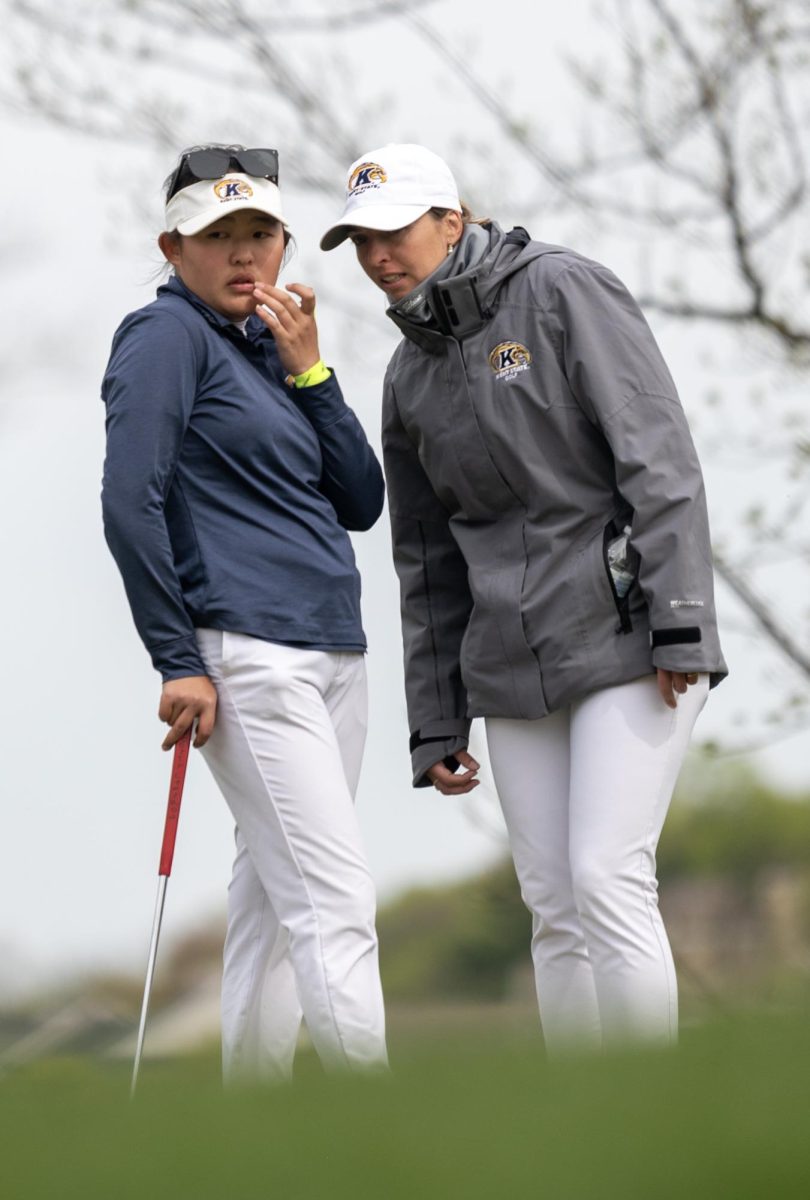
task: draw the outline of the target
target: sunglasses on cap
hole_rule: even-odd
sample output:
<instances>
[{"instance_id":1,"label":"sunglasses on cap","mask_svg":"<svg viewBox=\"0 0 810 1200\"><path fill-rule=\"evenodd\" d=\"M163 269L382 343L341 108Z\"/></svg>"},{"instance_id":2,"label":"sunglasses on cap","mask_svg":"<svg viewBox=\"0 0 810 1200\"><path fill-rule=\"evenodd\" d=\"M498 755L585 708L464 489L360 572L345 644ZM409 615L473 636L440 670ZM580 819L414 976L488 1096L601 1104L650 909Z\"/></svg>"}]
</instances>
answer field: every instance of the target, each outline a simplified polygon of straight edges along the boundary
<instances>
[{"instance_id":1,"label":"sunglasses on cap","mask_svg":"<svg viewBox=\"0 0 810 1200\"><path fill-rule=\"evenodd\" d=\"M221 178L231 172L236 171L258 178L265 178L276 184L278 183L278 152L274 149L263 148L241 149L226 147L194 150L182 155L165 199L169 200L180 190L196 182Z\"/></svg>"}]
</instances>

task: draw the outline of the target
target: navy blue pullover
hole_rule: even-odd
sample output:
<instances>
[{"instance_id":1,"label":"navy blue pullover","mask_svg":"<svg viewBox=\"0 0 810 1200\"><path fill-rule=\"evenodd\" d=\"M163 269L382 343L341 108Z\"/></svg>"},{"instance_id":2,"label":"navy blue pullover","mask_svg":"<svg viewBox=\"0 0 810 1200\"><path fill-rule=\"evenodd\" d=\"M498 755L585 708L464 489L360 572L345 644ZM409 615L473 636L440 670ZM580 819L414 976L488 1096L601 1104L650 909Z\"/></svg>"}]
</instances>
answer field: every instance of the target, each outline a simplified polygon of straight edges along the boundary
<instances>
[{"instance_id":1,"label":"navy blue pullover","mask_svg":"<svg viewBox=\"0 0 810 1200\"><path fill-rule=\"evenodd\" d=\"M244 334L173 277L159 289L155 301L126 317L117 331L102 386L106 409L107 447L102 494L105 536L120 570L138 632L164 680L206 673L194 635L195 626L244 633L266 640L326 649L365 649L360 612L360 581L347 531L371 528L384 503L382 473L357 418L345 403L335 377L301 390L287 384L272 336L257 316L250 317Z\"/></svg>"}]
</instances>

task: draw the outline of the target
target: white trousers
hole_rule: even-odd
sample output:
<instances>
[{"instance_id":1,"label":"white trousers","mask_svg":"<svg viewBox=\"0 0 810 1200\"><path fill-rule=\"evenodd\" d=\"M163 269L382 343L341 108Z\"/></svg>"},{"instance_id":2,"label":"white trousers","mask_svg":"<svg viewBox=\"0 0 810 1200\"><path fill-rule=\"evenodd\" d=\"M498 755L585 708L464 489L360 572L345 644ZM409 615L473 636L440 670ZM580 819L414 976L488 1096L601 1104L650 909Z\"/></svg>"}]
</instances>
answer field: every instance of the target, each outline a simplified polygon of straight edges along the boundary
<instances>
[{"instance_id":1,"label":"white trousers","mask_svg":"<svg viewBox=\"0 0 810 1200\"><path fill-rule=\"evenodd\" d=\"M523 899L533 916L532 954L544 1037L550 1053L574 1045L636 1040L672 1042L677 1038L677 986L671 952L657 904L656 848L691 731L708 693L708 677L702 674L671 710L662 702L654 675L590 694L569 708L534 721L487 718L486 732L492 770L503 811Z\"/></svg>"},{"instance_id":2,"label":"white trousers","mask_svg":"<svg viewBox=\"0 0 810 1200\"><path fill-rule=\"evenodd\" d=\"M199 647L219 697L214 732L202 752L237 822L237 850L229 893L222 996L223 1060L225 1077L289 1078L302 1015L313 1043L325 1067L359 1069L386 1065L383 1000L378 967L374 885L367 866L353 802L365 740L367 701L364 655L297 649L237 634L198 629Z\"/></svg>"}]
</instances>

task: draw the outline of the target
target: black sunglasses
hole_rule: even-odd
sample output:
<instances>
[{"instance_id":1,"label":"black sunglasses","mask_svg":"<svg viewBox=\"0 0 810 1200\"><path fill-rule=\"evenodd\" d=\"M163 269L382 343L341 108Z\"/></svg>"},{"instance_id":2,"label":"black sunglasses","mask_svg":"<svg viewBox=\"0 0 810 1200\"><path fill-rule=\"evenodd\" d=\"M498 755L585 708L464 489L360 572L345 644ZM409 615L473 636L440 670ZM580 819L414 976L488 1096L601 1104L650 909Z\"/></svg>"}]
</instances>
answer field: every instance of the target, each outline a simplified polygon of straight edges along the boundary
<instances>
[{"instance_id":1,"label":"black sunglasses","mask_svg":"<svg viewBox=\"0 0 810 1200\"><path fill-rule=\"evenodd\" d=\"M233 171L237 171L254 177L265 178L277 185L279 172L278 151L269 148L238 149L229 147L194 150L183 155L172 179L167 195L167 202L180 190L198 181L218 179Z\"/></svg>"}]
</instances>

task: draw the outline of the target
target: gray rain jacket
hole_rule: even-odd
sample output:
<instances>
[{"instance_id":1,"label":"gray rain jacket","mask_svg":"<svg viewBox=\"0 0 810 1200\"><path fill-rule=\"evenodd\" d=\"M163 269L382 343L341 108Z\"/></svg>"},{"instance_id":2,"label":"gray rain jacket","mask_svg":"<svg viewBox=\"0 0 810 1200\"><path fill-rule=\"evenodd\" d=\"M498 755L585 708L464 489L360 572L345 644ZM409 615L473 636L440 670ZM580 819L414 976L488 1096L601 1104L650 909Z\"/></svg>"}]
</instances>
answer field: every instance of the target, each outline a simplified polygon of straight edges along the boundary
<instances>
[{"instance_id":1,"label":"gray rain jacket","mask_svg":"<svg viewBox=\"0 0 810 1200\"><path fill-rule=\"evenodd\" d=\"M533 242L522 228L506 234L492 224L489 249L476 267L430 287L428 300L437 328L411 321L394 308L388 312L405 334L389 364L384 388L383 445L396 569L400 580L406 685L415 786L424 785L426 768L466 745L472 716L537 719L591 691L649 674L657 668L710 672L714 685L727 673L716 629L710 540L701 471L677 392L647 323L627 290L608 269L565 248ZM608 565L607 544L627 526L633 583L620 600Z\"/></svg>"}]
</instances>

